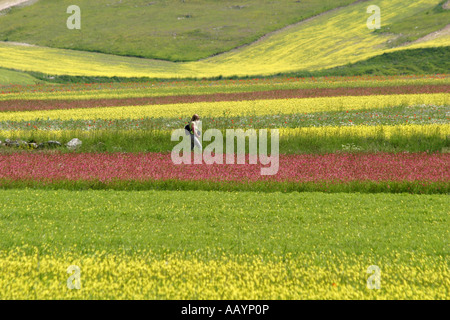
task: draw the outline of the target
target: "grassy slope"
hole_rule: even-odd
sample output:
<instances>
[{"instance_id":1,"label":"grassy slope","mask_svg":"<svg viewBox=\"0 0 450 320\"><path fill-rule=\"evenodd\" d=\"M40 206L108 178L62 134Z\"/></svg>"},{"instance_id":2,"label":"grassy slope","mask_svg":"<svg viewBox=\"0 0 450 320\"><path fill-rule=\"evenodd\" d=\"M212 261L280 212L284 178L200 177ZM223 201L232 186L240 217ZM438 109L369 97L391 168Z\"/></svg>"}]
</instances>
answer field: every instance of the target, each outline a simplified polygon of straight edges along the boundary
<instances>
[{"instance_id":1,"label":"grassy slope","mask_svg":"<svg viewBox=\"0 0 450 320\"><path fill-rule=\"evenodd\" d=\"M286 75L305 76L343 76L366 75L396 75L401 74L405 75L424 74L445 74L449 72L450 68L450 47L435 47L433 48L426 48L410 49L385 53L378 56L373 57L366 60L329 69L312 72L299 72Z\"/></svg>"},{"instance_id":2,"label":"grassy slope","mask_svg":"<svg viewBox=\"0 0 450 320\"><path fill-rule=\"evenodd\" d=\"M362 60L398 49L387 49L386 42L394 37L377 35L367 29L365 22L367 18L366 9L367 3L362 2L324 15L310 21L275 34L263 40L237 50L196 62L181 63L133 58L49 48L15 46L7 44L0 44L0 66L22 70L45 72L49 74L91 76L152 77L163 78L230 76L263 75L301 70L311 71L335 67ZM371 4L376 4L383 8L383 21L387 24L401 21L404 14L413 15L436 6L438 0L422 0L406 4L399 0L376 0ZM406 47L411 48L446 46L450 45L449 36Z\"/></svg>"},{"instance_id":3,"label":"grassy slope","mask_svg":"<svg viewBox=\"0 0 450 320\"><path fill-rule=\"evenodd\" d=\"M398 37L389 43L389 47L394 47L405 43L414 41L433 32L444 28L450 21L450 9L444 9L443 6L448 0L444 0L435 7L415 14L411 16L407 16L402 20L394 24L385 25L380 29L376 31L381 34L385 33L389 34L389 33L397 35Z\"/></svg>"},{"instance_id":4,"label":"grassy slope","mask_svg":"<svg viewBox=\"0 0 450 320\"><path fill-rule=\"evenodd\" d=\"M36 78L29 74L22 72L9 70L1 68L0 69L0 85L7 85L11 84L20 85L26 85L35 84L40 82L41 83L45 81Z\"/></svg>"},{"instance_id":5,"label":"grassy slope","mask_svg":"<svg viewBox=\"0 0 450 320\"><path fill-rule=\"evenodd\" d=\"M131 0L115 1L106 0L94 1L82 0L75 2L81 9L81 30L67 30L66 21L70 14L65 14L68 6L74 4L72 0L63 1L39 1L31 6L14 8L4 16L0 16L0 40L24 42L46 46L160 59L175 61L195 60L213 55L253 41L267 33L339 6L344 6L357 0L303 0L299 2L289 0L273 1L246 0L242 1L168 0L164 1Z\"/></svg>"}]
</instances>

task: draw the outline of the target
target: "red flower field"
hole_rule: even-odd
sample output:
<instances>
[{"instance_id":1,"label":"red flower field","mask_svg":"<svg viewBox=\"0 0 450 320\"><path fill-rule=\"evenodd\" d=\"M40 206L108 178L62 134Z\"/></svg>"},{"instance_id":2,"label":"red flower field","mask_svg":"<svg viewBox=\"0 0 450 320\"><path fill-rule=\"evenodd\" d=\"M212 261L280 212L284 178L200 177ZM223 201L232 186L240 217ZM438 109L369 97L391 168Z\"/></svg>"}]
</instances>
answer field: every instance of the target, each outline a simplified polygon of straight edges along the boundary
<instances>
[{"instance_id":1,"label":"red flower field","mask_svg":"<svg viewBox=\"0 0 450 320\"><path fill-rule=\"evenodd\" d=\"M317 155L280 155L278 174L271 176L261 176L261 164L253 165L248 164L248 159L244 165L233 164L213 165L202 164L180 165L173 165L170 153L74 153L70 154L46 153L33 154L29 153L0 154L0 179L17 180L42 180L47 181L70 180L82 180L106 182L116 180L133 180L137 181L152 180L198 180L252 182L262 180L300 182L319 182L326 181L342 183L354 181L410 181L446 182L450 181L450 154L402 153L393 154L389 153L363 154L344 153Z\"/></svg>"}]
</instances>

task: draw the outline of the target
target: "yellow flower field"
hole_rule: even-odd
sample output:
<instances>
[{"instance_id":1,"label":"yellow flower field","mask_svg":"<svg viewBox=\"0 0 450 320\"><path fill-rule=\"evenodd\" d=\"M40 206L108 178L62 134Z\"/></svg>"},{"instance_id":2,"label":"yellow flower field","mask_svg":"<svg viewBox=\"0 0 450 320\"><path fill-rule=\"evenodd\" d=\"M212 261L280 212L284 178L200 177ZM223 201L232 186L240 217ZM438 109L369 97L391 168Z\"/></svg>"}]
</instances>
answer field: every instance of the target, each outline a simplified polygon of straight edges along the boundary
<instances>
[{"instance_id":1,"label":"yellow flower field","mask_svg":"<svg viewBox=\"0 0 450 320\"><path fill-rule=\"evenodd\" d=\"M233 117L233 116L305 113L327 111L338 111L383 108L402 105L417 105L422 104L445 105L450 103L450 95L445 93L439 94L423 94L355 96L328 97L293 99L258 100L188 103L157 105L89 108L33 111L11 112L0 112L0 121L28 121L37 119L66 120L75 120L84 119L88 120L101 119L137 119L149 117L156 118L168 118L191 117L195 112L203 116L215 117L224 116Z\"/></svg>"},{"instance_id":2,"label":"yellow flower field","mask_svg":"<svg viewBox=\"0 0 450 320\"><path fill-rule=\"evenodd\" d=\"M390 139L392 136L408 138L415 135L424 137L435 136L444 139L450 135L450 124L433 124L419 125L412 124L408 125L390 125L368 126L363 125L347 126L334 126L312 127L290 128L279 128L280 138L285 139L293 138L301 136L322 138L331 137L367 137ZM69 139L74 136L81 138L86 138L105 132L105 130L91 130L93 131L80 130L0 130L0 136L4 138L14 139L19 138L26 139L37 138L45 140L58 139ZM134 130L116 130L118 135L130 138L145 138L149 133L142 130ZM171 131L163 130L153 130L152 132L156 135L170 134Z\"/></svg>"},{"instance_id":3,"label":"yellow flower field","mask_svg":"<svg viewBox=\"0 0 450 320\"><path fill-rule=\"evenodd\" d=\"M187 299L191 300L212 299L428 299L447 299L450 285L450 275L447 257L433 257L418 253L409 253L410 258L407 264L399 258L407 253L395 253L381 258L362 256L340 252L312 253L304 253L294 256L290 253L285 256L233 255L223 253L212 259L206 259L199 254L179 253L168 254L162 257L148 252L137 251L133 256L100 252L90 255L78 255L67 253L39 255L36 249L33 255L29 248L23 249L18 248L9 252L0 251L0 299ZM366 272L371 264L380 267L380 289L368 289L367 284L368 279L372 274ZM67 268L72 265L80 267L80 289L69 289L67 285L68 279L73 273L67 274Z\"/></svg>"},{"instance_id":4,"label":"yellow flower field","mask_svg":"<svg viewBox=\"0 0 450 320\"><path fill-rule=\"evenodd\" d=\"M280 128L280 138L285 138L302 136L309 137L337 137L341 136L362 137L373 137L386 138L388 139L395 135L397 137L410 137L416 135L425 136L437 136L444 139L450 135L450 124L431 124L427 125L401 125L391 126L387 125L375 126L351 126L317 127L287 128Z\"/></svg>"}]
</instances>

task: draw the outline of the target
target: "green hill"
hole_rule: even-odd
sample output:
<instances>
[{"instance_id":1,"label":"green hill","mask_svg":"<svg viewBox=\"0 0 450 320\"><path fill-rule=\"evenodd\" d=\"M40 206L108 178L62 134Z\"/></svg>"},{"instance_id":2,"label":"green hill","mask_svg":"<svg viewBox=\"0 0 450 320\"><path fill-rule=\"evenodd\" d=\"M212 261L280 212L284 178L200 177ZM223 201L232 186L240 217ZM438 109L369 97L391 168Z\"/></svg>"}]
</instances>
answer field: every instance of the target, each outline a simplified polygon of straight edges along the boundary
<instances>
[{"instance_id":1,"label":"green hill","mask_svg":"<svg viewBox=\"0 0 450 320\"><path fill-rule=\"evenodd\" d=\"M94 1L82 0L41 0L31 5L23 7L19 6L5 11L0 16L0 41L9 41L22 42L44 46L149 58L177 61L191 61L217 54L256 40L265 34L328 10L355 2L357 0L280 0L276 1L270 0L217 1L205 0L98 0ZM81 8L81 30L69 30L65 24L70 14L66 13L67 7L74 4Z\"/></svg>"},{"instance_id":2,"label":"green hill","mask_svg":"<svg viewBox=\"0 0 450 320\"><path fill-rule=\"evenodd\" d=\"M264 75L270 75L282 73L319 71L362 61L385 53L408 49L440 47L450 46L450 35L445 35L425 41L408 45L398 48L389 48L388 44L396 35L381 35L368 29L366 23L368 16L366 12L368 2L363 1L338 9L271 34L258 41L234 50L202 60L190 62L175 62L114 55L46 47L19 45L0 41L0 67L18 70L40 72L45 74L60 75L104 77L195 78L201 78ZM441 1L437 0L420 0L406 3L402 0L373 0L369 2L382 8L382 22L387 25L399 23L406 17L434 8Z\"/></svg>"},{"instance_id":3,"label":"green hill","mask_svg":"<svg viewBox=\"0 0 450 320\"><path fill-rule=\"evenodd\" d=\"M255 42L227 52L197 61L185 62L175 62L82 51L0 42L0 67L17 70L60 76L64 75L85 77L158 78L200 78L262 76L267 76L275 74L321 72L334 68L363 61L386 53L399 52L386 66L380 61L370 62L371 65L357 65L352 72L363 73L392 74L392 72L408 73L416 71L424 73L448 71L442 61L448 61L448 48L450 44L450 34L442 33L437 37L431 37L425 41L410 43L400 47L390 48L390 43L399 36L392 34L380 34L367 28L366 21L369 16L366 11L369 2L359 1L346 6L330 11L316 17L274 32ZM412 17L434 9L442 1L438 0L420 0L406 3L402 0L371 0L370 4L378 5L382 10L382 25L397 25ZM436 54L431 51L422 57L414 53L407 58L401 51L408 49L433 48L435 47L448 47ZM396 67L390 68L394 62ZM429 57L433 61L426 61ZM418 68L413 67L418 64Z\"/></svg>"}]
</instances>

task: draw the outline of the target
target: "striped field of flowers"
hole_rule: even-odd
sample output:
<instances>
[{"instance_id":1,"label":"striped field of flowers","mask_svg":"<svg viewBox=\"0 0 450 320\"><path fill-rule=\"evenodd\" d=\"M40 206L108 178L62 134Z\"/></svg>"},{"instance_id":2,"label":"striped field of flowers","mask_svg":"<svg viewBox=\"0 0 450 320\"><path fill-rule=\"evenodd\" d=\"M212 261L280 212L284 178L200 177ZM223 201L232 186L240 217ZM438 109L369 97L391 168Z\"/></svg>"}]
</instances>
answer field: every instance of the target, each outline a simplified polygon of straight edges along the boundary
<instances>
[{"instance_id":1,"label":"striped field of flowers","mask_svg":"<svg viewBox=\"0 0 450 320\"><path fill-rule=\"evenodd\" d=\"M443 74L426 75L382 76L371 75L367 76L337 77L333 76L314 78L285 77L281 78L265 78L218 80L202 80L192 81L178 80L161 82L155 81L150 82L106 83L76 83L48 85L44 84L30 85L5 85L0 88L0 101L17 100L79 100L116 98L125 99L130 98L199 95L221 93L233 93L244 92L256 94L264 91L275 90L281 94L284 90L319 89L338 89L344 95L348 88L359 89L358 92L365 92L371 88L379 88L394 87L394 90L400 90L406 86L415 86L416 88L434 86L450 86L450 76Z\"/></svg>"},{"instance_id":2,"label":"striped field of flowers","mask_svg":"<svg viewBox=\"0 0 450 320\"><path fill-rule=\"evenodd\" d=\"M287 78L211 81L176 81L140 83L15 86L0 88L0 141L21 139L29 143L23 148L0 146L0 299L449 299L448 221L450 182L450 105L447 74L422 77L367 77L307 79ZM220 164L174 165L169 154L176 142L170 141L171 131L184 127L194 112L201 115L204 129L280 129L279 172L272 176L261 176L261 164ZM68 267L74 265L81 269L81 290L67 288ZM377 266L381 271L381 289L367 288L369 266ZM30 144L56 139L64 146L49 150L34 149ZM84 142L78 149L70 150L64 144L76 137Z\"/></svg>"}]
</instances>

